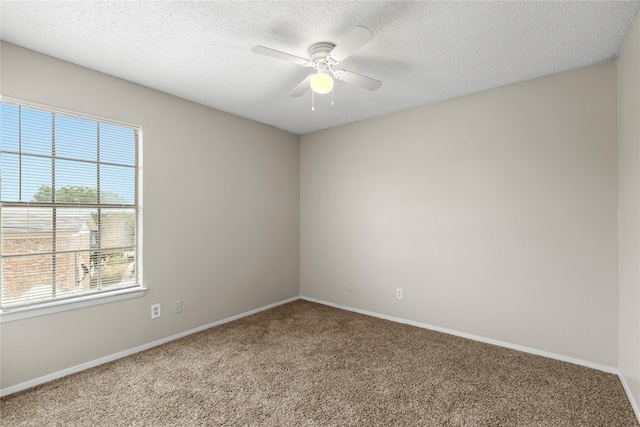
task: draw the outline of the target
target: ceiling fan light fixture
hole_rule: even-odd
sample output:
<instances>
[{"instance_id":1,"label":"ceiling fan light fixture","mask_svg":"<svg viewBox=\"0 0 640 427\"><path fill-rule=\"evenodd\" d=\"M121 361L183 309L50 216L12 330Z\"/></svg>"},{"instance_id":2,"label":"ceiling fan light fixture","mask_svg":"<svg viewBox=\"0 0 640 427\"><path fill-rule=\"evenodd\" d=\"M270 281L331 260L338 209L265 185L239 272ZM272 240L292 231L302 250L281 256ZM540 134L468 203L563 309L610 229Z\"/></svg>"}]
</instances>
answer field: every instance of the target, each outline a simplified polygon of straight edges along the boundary
<instances>
[{"instance_id":1,"label":"ceiling fan light fixture","mask_svg":"<svg viewBox=\"0 0 640 427\"><path fill-rule=\"evenodd\" d=\"M334 84L334 80L328 73L324 72L319 72L312 75L310 82L310 86L312 90L316 93L321 94L326 94L331 92L333 88Z\"/></svg>"},{"instance_id":2,"label":"ceiling fan light fixture","mask_svg":"<svg viewBox=\"0 0 640 427\"><path fill-rule=\"evenodd\" d=\"M342 69L333 69L339 64L373 39L373 35L368 28L357 26L341 39L338 45L328 42L320 42L312 44L308 49L309 57L305 58L300 57L262 46L254 46L251 50L255 53L290 62L306 67L310 67L316 70L316 74L309 74L294 88L289 92L289 96L296 97L302 96L311 88L312 95L332 93L334 85L334 78L373 92L381 86L380 81Z\"/></svg>"}]
</instances>

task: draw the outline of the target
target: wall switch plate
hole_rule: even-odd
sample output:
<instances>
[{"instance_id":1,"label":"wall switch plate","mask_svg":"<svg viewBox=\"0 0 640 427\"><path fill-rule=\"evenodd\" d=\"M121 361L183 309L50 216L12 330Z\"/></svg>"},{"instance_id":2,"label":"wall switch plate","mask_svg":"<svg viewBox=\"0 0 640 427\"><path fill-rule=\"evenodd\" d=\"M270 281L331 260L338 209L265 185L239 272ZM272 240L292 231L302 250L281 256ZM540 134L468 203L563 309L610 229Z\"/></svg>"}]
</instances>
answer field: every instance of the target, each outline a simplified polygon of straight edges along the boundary
<instances>
[{"instance_id":1,"label":"wall switch plate","mask_svg":"<svg viewBox=\"0 0 640 427\"><path fill-rule=\"evenodd\" d=\"M396 291L396 295L397 299L403 300L403 289L401 288L397 288Z\"/></svg>"},{"instance_id":2,"label":"wall switch plate","mask_svg":"<svg viewBox=\"0 0 640 427\"><path fill-rule=\"evenodd\" d=\"M182 312L182 301L180 300L176 300L175 302L174 300L174 305L173 310L174 314L178 314Z\"/></svg>"},{"instance_id":3,"label":"wall switch plate","mask_svg":"<svg viewBox=\"0 0 640 427\"><path fill-rule=\"evenodd\" d=\"M161 304L155 304L151 306L151 319L153 319L161 317Z\"/></svg>"}]
</instances>

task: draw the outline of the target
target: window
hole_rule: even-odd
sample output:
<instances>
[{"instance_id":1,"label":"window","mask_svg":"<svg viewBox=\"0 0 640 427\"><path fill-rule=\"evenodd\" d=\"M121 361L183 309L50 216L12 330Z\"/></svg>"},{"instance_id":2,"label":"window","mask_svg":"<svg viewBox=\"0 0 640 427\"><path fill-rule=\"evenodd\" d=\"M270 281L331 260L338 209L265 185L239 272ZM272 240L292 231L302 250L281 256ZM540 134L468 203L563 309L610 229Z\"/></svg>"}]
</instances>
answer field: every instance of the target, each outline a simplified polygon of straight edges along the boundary
<instances>
[{"instance_id":1,"label":"window","mask_svg":"<svg viewBox=\"0 0 640 427\"><path fill-rule=\"evenodd\" d=\"M67 302L92 295L105 294L141 286L140 262L141 258L141 216L139 200L139 127L43 108L3 101L0 105L0 238L0 309L4 312L19 308L36 307L54 302Z\"/></svg>"}]
</instances>

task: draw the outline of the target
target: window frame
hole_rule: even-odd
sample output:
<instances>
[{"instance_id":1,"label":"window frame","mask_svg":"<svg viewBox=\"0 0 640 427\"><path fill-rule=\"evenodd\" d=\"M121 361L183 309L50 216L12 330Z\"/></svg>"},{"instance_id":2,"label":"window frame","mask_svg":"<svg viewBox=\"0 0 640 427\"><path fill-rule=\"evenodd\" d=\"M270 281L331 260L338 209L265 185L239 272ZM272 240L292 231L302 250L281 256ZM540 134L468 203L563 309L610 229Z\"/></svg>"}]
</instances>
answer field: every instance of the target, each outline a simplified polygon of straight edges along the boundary
<instances>
[{"instance_id":1,"label":"window frame","mask_svg":"<svg viewBox=\"0 0 640 427\"><path fill-rule=\"evenodd\" d=\"M31 304L4 307L0 307L0 324L7 322L65 311L72 310L144 296L147 290L143 283L143 242L142 163L143 130L141 125L107 118L23 100L0 95L0 103L43 111L54 114L133 129L136 133L137 145L135 153L136 159L134 166L135 179L134 183L135 199L132 207L137 211L136 222L136 239L134 244L136 248L135 264L136 274L136 285L111 289L99 289L92 292L87 292L58 299L54 298L37 301ZM11 203L0 203L0 209L7 204L15 206ZM94 208L101 209L101 204L95 203ZM55 204L51 202L51 209L55 208ZM0 239L4 238L0 232Z\"/></svg>"}]
</instances>

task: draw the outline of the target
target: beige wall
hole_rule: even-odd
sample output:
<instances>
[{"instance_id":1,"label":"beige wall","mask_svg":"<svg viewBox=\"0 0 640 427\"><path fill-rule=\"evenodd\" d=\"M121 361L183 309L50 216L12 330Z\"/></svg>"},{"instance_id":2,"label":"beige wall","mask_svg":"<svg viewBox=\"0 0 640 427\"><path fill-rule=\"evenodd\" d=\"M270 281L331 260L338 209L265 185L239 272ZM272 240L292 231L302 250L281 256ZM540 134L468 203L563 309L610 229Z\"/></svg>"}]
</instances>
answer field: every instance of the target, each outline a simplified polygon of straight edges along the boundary
<instances>
[{"instance_id":1,"label":"beige wall","mask_svg":"<svg viewBox=\"0 0 640 427\"><path fill-rule=\"evenodd\" d=\"M640 19L638 16L628 37L618 62L618 111L619 155L619 322L619 368L637 413L640 406Z\"/></svg>"},{"instance_id":2,"label":"beige wall","mask_svg":"<svg viewBox=\"0 0 640 427\"><path fill-rule=\"evenodd\" d=\"M312 134L301 136L301 295L551 353L611 368L617 367L617 180L616 63L612 63L560 74ZM395 288L404 288L404 301L396 300ZM347 281L353 281L352 290L347 290Z\"/></svg>"},{"instance_id":3,"label":"beige wall","mask_svg":"<svg viewBox=\"0 0 640 427\"><path fill-rule=\"evenodd\" d=\"M222 319L299 295L299 140L297 136L26 50L3 43L1 55L1 90L3 95L142 125L144 142L144 278L150 291L142 298L1 324L1 388L5 388ZM150 320L150 306L154 303L163 303L163 317ZM177 316L172 313L173 300L182 300L183 312Z\"/></svg>"}]
</instances>

